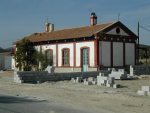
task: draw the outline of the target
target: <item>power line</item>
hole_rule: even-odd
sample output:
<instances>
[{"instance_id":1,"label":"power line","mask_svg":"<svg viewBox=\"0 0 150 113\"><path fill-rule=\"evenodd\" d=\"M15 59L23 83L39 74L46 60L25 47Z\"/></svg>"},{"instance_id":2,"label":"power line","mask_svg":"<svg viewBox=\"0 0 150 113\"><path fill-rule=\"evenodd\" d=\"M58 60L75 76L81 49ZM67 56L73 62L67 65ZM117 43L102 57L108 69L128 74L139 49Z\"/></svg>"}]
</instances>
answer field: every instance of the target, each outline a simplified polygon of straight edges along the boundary
<instances>
[{"instance_id":1,"label":"power line","mask_svg":"<svg viewBox=\"0 0 150 113\"><path fill-rule=\"evenodd\" d=\"M145 30L150 32L150 29L147 28L141 25L139 27Z\"/></svg>"}]
</instances>

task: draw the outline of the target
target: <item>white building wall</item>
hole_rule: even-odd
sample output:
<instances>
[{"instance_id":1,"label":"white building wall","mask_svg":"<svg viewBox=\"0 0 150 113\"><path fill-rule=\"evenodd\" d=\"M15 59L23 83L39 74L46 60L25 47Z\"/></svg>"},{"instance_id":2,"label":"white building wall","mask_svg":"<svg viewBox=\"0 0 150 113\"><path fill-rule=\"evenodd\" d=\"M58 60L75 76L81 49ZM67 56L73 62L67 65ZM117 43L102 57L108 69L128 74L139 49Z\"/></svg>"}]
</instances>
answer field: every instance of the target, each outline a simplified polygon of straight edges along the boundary
<instances>
[{"instance_id":1,"label":"white building wall","mask_svg":"<svg viewBox=\"0 0 150 113\"><path fill-rule=\"evenodd\" d=\"M135 44L131 43L126 43L125 46L125 59L126 63L125 61L126 65L135 65Z\"/></svg>"},{"instance_id":2,"label":"white building wall","mask_svg":"<svg viewBox=\"0 0 150 113\"><path fill-rule=\"evenodd\" d=\"M90 51L89 49L90 53L89 52L90 57L89 55L90 59L89 58L90 62L89 60L90 66L94 66L94 59L95 61L94 54L94 41L90 41L92 42L82 42L76 43L76 66L80 66L80 61L81 63L80 59L81 61L81 48L84 47L89 47Z\"/></svg>"},{"instance_id":3,"label":"white building wall","mask_svg":"<svg viewBox=\"0 0 150 113\"><path fill-rule=\"evenodd\" d=\"M73 43L68 43L66 44L58 44L58 66L62 66L62 49L66 48L70 49L70 66L73 66L74 64L74 56L73 47Z\"/></svg>"},{"instance_id":4,"label":"white building wall","mask_svg":"<svg viewBox=\"0 0 150 113\"><path fill-rule=\"evenodd\" d=\"M12 62L12 56L5 56L5 60L4 65L5 65L5 69L12 69L12 64L11 66Z\"/></svg>"},{"instance_id":5,"label":"white building wall","mask_svg":"<svg viewBox=\"0 0 150 113\"><path fill-rule=\"evenodd\" d=\"M123 66L123 43L121 42L113 42L113 66Z\"/></svg>"},{"instance_id":6,"label":"white building wall","mask_svg":"<svg viewBox=\"0 0 150 113\"><path fill-rule=\"evenodd\" d=\"M100 52L99 57L100 61L99 59L99 64L103 65L104 66L111 66L111 57L110 50L111 52L110 47L110 42L102 41L100 41L99 46L99 54Z\"/></svg>"},{"instance_id":7,"label":"white building wall","mask_svg":"<svg viewBox=\"0 0 150 113\"><path fill-rule=\"evenodd\" d=\"M42 46L42 51L45 52L45 51L50 49L53 50L53 66L56 66L56 44L52 45L46 45Z\"/></svg>"},{"instance_id":8,"label":"white building wall","mask_svg":"<svg viewBox=\"0 0 150 113\"><path fill-rule=\"evenodd\" d=\"M107 34L116 35L129 36L124 30L120 28L120 33L118 33L120 34L116 33L116 29L117 27L113 29L106 33Z\"/></svg>"}]
</instances>

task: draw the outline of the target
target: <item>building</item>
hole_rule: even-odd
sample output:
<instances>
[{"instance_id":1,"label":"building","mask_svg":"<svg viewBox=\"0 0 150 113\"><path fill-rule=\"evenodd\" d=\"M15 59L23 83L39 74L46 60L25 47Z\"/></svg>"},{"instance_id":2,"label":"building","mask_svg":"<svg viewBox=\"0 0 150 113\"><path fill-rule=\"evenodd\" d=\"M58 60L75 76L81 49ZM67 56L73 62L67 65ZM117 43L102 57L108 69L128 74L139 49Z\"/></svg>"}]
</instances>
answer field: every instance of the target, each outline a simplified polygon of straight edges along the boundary
<instances>
[{"instance_id":1,"label":"building","mask_svg":"<svg viewBox=\"0 0 150 113\"><path fill-rule=\"evenodd\" d=\"M14 64L13 66L14 62L12 52L12 48L8 48L6 49L2 49L4 50L0 51L0 70L11 70L15 68Z\"/></svg>"},{"instance_id":2,"label":"building","mask_svg":"<svg viewBox=\"0 0 150 113\"><path fill-rule=\"evenodd\" d=\"M88 26L76 28L66 29L55 31L54 30L54 25L49 23L46 23L45 32L41 33L35 33L27 37L34 45L37 50L40 51L40 50L47 55L49 59L52 59L52 63L55 70L55 72L69 72L90 71L94 71L98 70L102 67L124 67L127 65L135 65L136 63L136 43L137 37L135 34L119 21L101 24L97 24L97 17L95 13L91 13L90 20L90 25Z\"/></svg>"}]
</instances>

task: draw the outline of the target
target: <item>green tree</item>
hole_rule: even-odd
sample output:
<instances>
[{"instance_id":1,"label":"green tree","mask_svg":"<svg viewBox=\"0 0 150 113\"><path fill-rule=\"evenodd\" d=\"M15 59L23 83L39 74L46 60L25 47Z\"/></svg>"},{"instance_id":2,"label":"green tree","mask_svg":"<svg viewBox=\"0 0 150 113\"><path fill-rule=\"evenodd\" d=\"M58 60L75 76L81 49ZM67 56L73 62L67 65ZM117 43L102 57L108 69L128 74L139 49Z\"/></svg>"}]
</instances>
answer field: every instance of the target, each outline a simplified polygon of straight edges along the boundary
<instances>
[{"instance_id":1,"label":"green tree","mask_svg":"<svg viewBox=\"0 0 150 113\"><path fill-rule=\"evenodd\" d=\"M43 70L47 67L47 63L46 58L44 53L43 55L41 48L39 52L37 50L35 55L36 61L37 70Z\"/></svg>"},{"instance_id":2,"label":"green tree","mask_svg":"<svg viewBox=\"0 0 150 113\"><path fill-rule=\"evenodd\" d=\"M18 69L19 67L19 70L29 71L33 68L31 67L36 64L36 60L35 56L36 50L35 51L34 47L30 41L25 38L24 38L16 44L16 48L17 48L15 56L16 66Z\"/></svg>"}]
</instances>

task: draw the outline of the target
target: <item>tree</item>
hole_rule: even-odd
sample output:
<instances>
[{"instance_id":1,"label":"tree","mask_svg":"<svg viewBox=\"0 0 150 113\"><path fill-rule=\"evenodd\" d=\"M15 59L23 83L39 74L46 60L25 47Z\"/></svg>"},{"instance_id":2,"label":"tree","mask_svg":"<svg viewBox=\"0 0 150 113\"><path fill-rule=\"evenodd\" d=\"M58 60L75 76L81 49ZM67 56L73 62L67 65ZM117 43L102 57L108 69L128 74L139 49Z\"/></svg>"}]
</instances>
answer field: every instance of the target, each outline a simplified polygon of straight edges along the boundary
<instances>
[{"instance_id":1,"label":"tree","mask_svg":"<svg viewBox=\"0 0 150 113\"><path fill-rule=\"evenodd\" d=\"M35 50L33 45L32 44L28 39L24 38L16 44L16 49L15 60L17 65L16 66L18 69L19 67L19 70L29 71L33 68L31 67L36 64L36 60L35 56L36 50Z\"/></svg>"},{"instance_id":2,"label":"tree","mask_svg":"<svg viewBox=\"0 0 150 113\"><path fill-rule=\"evenodd\" d=\"M37 50L35 55L36 61L37 70L43 70L47 67L47 63L46 58L44 53L43 55L41 48L39 52Z\"/></svg>"}]
</instances>

